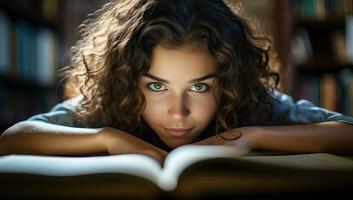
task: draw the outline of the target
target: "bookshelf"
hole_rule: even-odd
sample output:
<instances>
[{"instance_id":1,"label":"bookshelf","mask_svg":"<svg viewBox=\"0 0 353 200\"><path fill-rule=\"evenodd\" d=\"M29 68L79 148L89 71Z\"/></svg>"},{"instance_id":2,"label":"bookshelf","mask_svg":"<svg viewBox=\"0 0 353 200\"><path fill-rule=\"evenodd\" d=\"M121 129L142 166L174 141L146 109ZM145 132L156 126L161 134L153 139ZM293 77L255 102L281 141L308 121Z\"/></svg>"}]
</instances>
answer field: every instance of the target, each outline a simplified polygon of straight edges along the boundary
<instances>
[{"instance_id":1,"label":"bookshelf","mask_svg":"<svg viewBox=\"0 0 353 200\"><path fill-rule=\"evenodd\" d=\"M328 109L353 116L353 56L351 52L353 51L353 13L353 0L284 0L278 2L279 16L280 14L279 23L280 53L289 76L286 91L296 99L307 99L311 101L315 104Z\"/></svg>"},{"instance_id":2,"label":"bookshelf","mask_svg":"<svg viewBox=\"0 0 353 200\"><path fill-rule=\"evenodd\" d=\"M14 0L10 1L1 1L0 4L0 133L16 122L26 119L34 114L48 111L49 108L61 100L61 89L56 86L57 80L56 76L58 68L58 62L57 58L59 48L58 44L61 39L61 33L58 16L58 2L55 0L39 0L33 1Z\"/></svg>"},{"instance_id":3,"label":"bookshelf","mask_svg":"<svg viewBox=\"0 0 353 200\"><path fill-rule=\"evenodd\" d=\"M47 112L56 104L64 100L62 85L59 84L58 75L58 69L69 64L69 59L68 54L69 49L80 37L77 31L77 27L86 19L88 14L93 12L102 6L107 0L2 0L0 3L0 134L7 128L19 121L27 119L32 115Z\"/></svg>"}]
</instances>

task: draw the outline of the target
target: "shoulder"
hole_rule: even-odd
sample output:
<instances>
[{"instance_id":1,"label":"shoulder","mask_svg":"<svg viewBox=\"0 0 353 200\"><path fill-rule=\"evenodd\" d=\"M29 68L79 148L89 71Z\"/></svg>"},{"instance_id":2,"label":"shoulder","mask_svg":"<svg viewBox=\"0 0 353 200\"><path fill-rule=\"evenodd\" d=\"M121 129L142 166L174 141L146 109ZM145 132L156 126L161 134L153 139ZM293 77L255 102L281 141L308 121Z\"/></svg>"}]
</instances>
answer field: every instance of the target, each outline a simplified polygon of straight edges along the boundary
<instances>
[{"instance_id":1,"label":"shoulder","mask_svg":"<svg viewBox=\"0 0 353 200\"><path fill-rule=\"evenodd\" d=\"M305 124L321 122L328 121L339 121L351 124L353 124L353 118L334 111L329 110L315 105L310 101L305 99L300 99L296 101L289 95L281 92L277 90L268 91L268 96L267 101L271 104L272 108L272 112L270 116L266 119L264 123L268 125L282 125L301 124Z\"/></svg>"},{"instance_id":2,"label":"shoulder","mask_svg":"<svg viewBox=\"0 0 353 200\"><path fill-rule=\"evenodd\" d=\"M83 96L81 95L79 95L75 97L64 101L63 102L56 105L50 110L50 112L55 111L53 112L57 111L64 110L62 111L75 112L75 114L78 110L78 107L83 99Z\"/></svg>"},{"instance_id":3,"label":"shoulder","mask_svg":"<svg viewBox=\"0 0 353 200\"><path fill-rule=\"evenodd\" d=\"M45 113L38 114L31 117L27 120L32 120L41 121L54 124L67 126L78 127L86 127L86 126L80 118L78 114L78 107L83 98L81 94L71 99L69 99L54 106L49 112Z\"/></svg>"}]
</instances>

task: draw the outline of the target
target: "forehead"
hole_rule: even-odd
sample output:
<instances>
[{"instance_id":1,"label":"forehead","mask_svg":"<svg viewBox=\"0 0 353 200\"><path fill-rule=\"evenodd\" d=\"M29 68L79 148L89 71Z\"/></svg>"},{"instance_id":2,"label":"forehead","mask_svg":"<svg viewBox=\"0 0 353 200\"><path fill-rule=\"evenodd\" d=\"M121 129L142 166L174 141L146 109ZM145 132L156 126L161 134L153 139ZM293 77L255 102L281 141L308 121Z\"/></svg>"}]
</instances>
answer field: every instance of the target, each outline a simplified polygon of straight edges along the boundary
<instances>
[{"instance_id":1,"label":"forehead","mask_svg":"<svg viewBox=\"0 0 353 200\"><path fill-rule=\"evenodd\" d=\"M167 79L171 80L174 78L181 78L180 76L193 78L211 73L216 73L216 64L213 57L210 54L206 48L197 44L187 44L189 45L184 45L177 48L167 48L157 45L153 50L151 59L151 63L149 73L155 75L162 76Z\"/></svg>"}]
</instances>

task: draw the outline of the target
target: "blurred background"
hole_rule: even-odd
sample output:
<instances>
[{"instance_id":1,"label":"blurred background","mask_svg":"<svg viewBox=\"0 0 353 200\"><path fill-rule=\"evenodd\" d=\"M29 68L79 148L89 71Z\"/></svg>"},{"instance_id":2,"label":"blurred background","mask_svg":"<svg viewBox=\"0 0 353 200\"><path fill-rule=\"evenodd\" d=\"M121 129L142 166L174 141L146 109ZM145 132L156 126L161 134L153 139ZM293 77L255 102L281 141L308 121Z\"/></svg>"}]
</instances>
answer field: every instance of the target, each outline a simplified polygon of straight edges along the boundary
<instances>
[{"instance_id":1,"label":"blurred background","mask_svg":"<svg viewBox=\"0 0 353 200\"><path fill-rule=\"evenodd\" d=\"M239 0L246 12L258 19L258 24L273 38L273 48L277 54L280 65L279 71L281 76L280 85L280 90L292 96L294 100L305 98L322 107L353 116L353 0ZM88 14L100 8L108 0L0 0L0 133L16 122L26 119L35 114L46 112L56 104L64 100L62 87L59 83L58 74L59 69L69 64L68 52L70 48L80 36L77 31L77 27L86 19Z\"/></svg>"}]
</instances>

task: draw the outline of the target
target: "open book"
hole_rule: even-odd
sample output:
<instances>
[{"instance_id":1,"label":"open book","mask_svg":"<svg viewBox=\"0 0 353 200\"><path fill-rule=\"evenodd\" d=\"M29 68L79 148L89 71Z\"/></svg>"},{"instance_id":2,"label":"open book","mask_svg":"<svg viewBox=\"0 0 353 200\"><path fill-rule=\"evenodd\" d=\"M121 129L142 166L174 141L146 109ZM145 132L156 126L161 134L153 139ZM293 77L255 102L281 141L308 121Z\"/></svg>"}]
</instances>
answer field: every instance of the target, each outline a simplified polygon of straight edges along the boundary
<instances>
[{"instance_id":1,"label":"open book","mask_svg":"<svg viewBox=\"0 0 353 200\"><path fill-rule=\"evenodd\" d=\"M257 155L244 149L226 146L216 146L186 145L175 149L167 157L163 166L155 160L145 155L134 154L86 157L40 156L30 155L10 155L0 157L0 197L6 197L28 192L32 195L45 196L56 196L61 198L78 193L93 197L102 195L106 197L118 195L132 195L144 197L148 196L152 198L168 195L177 195L181 197L200 194L205 192L212 193L219 191L237 193L258 192L271 190L276 191L283 191L323 187L334 188L353 188L353 159L324 153L281 155Z\"/></svg>"}]
</instances>

